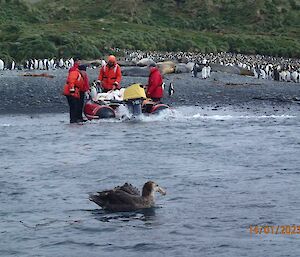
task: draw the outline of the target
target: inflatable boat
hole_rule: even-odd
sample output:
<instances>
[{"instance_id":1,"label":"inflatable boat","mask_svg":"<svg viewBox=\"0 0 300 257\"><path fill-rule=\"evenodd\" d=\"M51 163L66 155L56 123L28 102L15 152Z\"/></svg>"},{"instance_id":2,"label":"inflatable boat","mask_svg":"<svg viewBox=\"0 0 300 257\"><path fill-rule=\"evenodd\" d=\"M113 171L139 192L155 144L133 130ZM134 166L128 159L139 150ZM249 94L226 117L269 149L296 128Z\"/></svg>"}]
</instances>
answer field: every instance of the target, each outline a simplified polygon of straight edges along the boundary
<instances>
[{"instance_id":1,"label":"inflatable boat","mask_svg":"<svg viewBox=\"0 0 300 257\"><path fill-rule=\"evenodd\" d=\"M84 108L84 113L88 120L97 119L102 119L115 118L116 116L115 110L112 107L105 103L95 102L93 100L89 100L85 103Z\"/></svg>"},{"instance_id":2,"label":"inflatable boat","mask_svg":"<svg viewBox=\"0 0 300 257\"><path fill-rule=\"evenodd\" d=\"M138 116L142 114L157 114L161 111L170 108L166 104L154 102L150 99L147 99L143 86L139 84L134 84L123 90L117 90L106 93L98 93L96 87L94 86L91 87L90 99L85 102L84 109L84 113L88 120L97 119L103 119L118 118L119 108L126 108L131 116Z\"/></svg>"}]
</instances>

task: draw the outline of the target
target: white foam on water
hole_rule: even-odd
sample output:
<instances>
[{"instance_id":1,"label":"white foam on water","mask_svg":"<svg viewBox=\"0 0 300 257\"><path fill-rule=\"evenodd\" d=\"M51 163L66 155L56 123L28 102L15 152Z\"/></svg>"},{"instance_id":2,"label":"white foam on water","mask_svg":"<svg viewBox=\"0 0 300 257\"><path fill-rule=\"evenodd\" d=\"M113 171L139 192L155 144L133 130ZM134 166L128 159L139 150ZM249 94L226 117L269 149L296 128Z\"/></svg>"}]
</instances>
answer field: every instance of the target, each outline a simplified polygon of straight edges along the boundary
<instances>
[{"instance_id":1,"label":"white foam on water","mask_svg":"<svg viewBox=\"0 0 300 257\"><path fill-rule=\"evenodd\" d=\"M141 115L141 121L146 122L164 121L167 120L174 119L174 115L175 113L173 109L165 109L156 114Z\"/></svg>"},{"instance_id":2,"label":"white foam on water","mask_svg":"<svg viewBox=\"0 0 300 257\"><path fill-rule=\"evenodd\" d=\"M110 118L112 119L97 119L86 121L88 122L83 123L84 125L93 124L109 123L119 123L123 121L120 119L114 118Z\"/></svg>"},{"instance_id":3,"label":"white foam on water","mask_svg":"<svg viewBox=\"0 0 300 257\"><path fill-rule=\"evenodd\" d=\"M214 115L202 115L199 113L197 114L196 114L191 117L187 117L187 118L200 119L220 120L242 119L292 119L297 117L298 116L286 115L263 115L259 116L253 115Z\"/></svg>"},{"instance_id":4,"label":"white foam on water","mask_svg":"<svg viewBox=\"0 0 300 257\"><path fill-rule=\"evenodd\" d=\"M197 107L179 107L172 110L168 118L172 118L176 120L218 120L222 121L227 120L239 120L237 119L246 120L267 119L294 119L298 116L289 114L275 115L259 115L238 112L230 110L221 110L223 109L217 110L204 109Z\"/></svg>"},{"instance_id":5,"label":"white foam on water","mask_svg":"<svg viewBox=\"0 0 300 257\"><path fill-rule=\"evenodd\" d=\"M109 119L101 119L88 121L82 125L110 123L133 122L166 122L175 121L182 122L196 120L214 120L218 121L239 120L275 120L294 119L299 117L292 114L271 115L261 114L263 115L244 112L240 112L226 109L212 110L208 108L204 109L200 107L188 106L182 106L163 110L156 114L143 114L137 119L130 119L128 113L123 111L117 115L117 118ZM64 113L62 114L48 114L16 115L4 115L0 116L0 127L30 126L56 126L59 124L69 124L69 113Z\"/></svg>"},{"instance_id":6,"label":"white foam on water","mask_svg":"<svg viewBox=\"0 0 300 257\"><path fill-rule=\"evenodd\" d=\"M3 123L5 124L0 124L0 127L9 127L13 125L9 124Z\"/></svg>"}]
</instances>

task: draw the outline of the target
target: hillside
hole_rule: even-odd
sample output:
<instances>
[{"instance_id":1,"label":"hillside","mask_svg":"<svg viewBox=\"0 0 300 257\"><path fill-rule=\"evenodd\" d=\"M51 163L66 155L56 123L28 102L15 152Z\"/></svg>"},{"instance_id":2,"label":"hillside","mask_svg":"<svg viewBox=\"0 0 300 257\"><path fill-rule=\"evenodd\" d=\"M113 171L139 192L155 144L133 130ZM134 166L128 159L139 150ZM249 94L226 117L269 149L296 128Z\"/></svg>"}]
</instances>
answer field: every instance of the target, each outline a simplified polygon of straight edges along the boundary
<instances>
[{"instance_id":1,"label":"hillside","mask_svg":"<svg viewBox=\"0 0 300 257\"><path fill-rule=\"evenodd\" d=\"M54 1L38 0L0 0L0 58L13 58L20 60L30 57L40 58L50 56L69 56L80 53L84 58L94 58L108 51L112 47L147 50L178 51L193 51L210 52L227 51L251 54L255 53L279 56L300 57L300 0L248 0L244 1L232 0L167 0L163 1L153 0L112 0L108 1L100 0L58 0Z\"/></svg>"}]
</instances>

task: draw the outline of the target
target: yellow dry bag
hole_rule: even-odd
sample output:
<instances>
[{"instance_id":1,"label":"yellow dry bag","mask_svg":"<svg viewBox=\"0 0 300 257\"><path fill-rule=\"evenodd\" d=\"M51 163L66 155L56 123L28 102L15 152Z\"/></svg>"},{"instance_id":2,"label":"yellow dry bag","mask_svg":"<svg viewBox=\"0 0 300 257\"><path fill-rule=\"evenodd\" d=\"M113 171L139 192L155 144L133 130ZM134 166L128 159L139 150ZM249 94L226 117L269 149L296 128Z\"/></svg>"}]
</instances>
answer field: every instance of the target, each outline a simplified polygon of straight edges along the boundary
<instances>
[{"instance_id":1,"label":"yellow dry bag","mask_svg":"<svg viewBox=\"0 0 300 257\"><path fill-rule=\"evenodd\" d=\"M123 98L125 101L135 99L146 99L146 96L145 91L141 84L133 84L125 89L124 93L124 97Z\"/></svg>"}]
</instances>

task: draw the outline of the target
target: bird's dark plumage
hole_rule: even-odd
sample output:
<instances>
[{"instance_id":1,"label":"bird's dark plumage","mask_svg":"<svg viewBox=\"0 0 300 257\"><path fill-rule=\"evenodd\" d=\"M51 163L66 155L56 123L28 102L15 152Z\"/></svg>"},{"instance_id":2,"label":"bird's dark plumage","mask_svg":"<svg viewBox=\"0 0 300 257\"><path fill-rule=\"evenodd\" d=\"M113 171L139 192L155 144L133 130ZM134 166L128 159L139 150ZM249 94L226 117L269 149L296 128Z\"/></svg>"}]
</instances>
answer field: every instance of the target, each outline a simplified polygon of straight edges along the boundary
<instances>
[{"instance_id":1,"label":"bird's dark plumage","mask_svg":"<svg viewBox=\"0 0 300 257\"><path fill-rule=\"evenodd\" d=\"M157 191L164 195L166 192L160 187L155 183L151 181L147 181L143 187L142 194L141 196L138 189L130 184L126 183L122 186L118 186L111 190L107 190L99 192L96 194L90 195L89 199L106 210L113 211L133 211L139 209L145 208L149 208L154 206L154 193Z\"/></svg>"}]
</instances>

